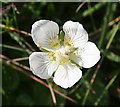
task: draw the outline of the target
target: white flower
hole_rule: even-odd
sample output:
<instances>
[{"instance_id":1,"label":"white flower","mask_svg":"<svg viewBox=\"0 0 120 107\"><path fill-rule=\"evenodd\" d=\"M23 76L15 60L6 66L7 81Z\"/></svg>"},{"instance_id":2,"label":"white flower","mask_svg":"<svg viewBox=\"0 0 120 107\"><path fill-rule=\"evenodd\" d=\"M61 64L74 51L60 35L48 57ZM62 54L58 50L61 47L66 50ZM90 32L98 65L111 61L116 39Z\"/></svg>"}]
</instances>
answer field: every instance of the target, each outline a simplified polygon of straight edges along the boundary
<instances>
[{"instance_id":1,"label":"white flower","mask_svg":"<svg viewBox=\"0 0 120 107\"><path fill-rule=\"evenodd\" d=\"M30 55L29 59L30 67L34 74L38 76L43 79L47 79L53 76L53 79L56 84L62 86L60 87L67 88L72 86L78 81L79 81L82 76L82 71L78 68L80 67L89 68L93 66L99 61L100 57L100 52L94 43L90 42L88 42L88 35L87 33L81 24L78 22L67 21L63 26L63 30L65 34L64 37L64 41L61 41L59 37L59 29L58 24L52 21L46 20L39 20L32 25L32 32L31 30L33 40L37 46L41 49L46 50L45 52L34 52ZM61 42L63 42L62 44L61 46Z\"/></svg>"}]
</instances>

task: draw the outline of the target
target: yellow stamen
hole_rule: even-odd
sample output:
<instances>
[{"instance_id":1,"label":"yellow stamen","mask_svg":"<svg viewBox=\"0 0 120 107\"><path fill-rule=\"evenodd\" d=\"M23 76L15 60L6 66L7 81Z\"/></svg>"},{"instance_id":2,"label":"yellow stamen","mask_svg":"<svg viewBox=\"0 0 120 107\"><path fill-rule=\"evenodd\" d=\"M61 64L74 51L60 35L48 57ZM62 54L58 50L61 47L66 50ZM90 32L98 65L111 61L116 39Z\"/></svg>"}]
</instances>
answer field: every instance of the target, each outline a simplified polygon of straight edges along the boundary
<instances>
[{"instance_id":1,"label":"yellow stamen","mask_svg":"<svg viewBox=\"0 0 120 107\"><path fill-rule=\"evenodd\" d=\"M48 43L49 41L51 48L58 48L56 47L60 46L60 42L57 37L54 37L50 39L49 39Z\"/></svg>"},{"instance_id":2,"label":"yellow stamen","mask_svg":"<svg viewBox=\"0 0 120 107\"><path fill-rule=\"evenodd\" d=\"M68 57L66 58L64 57L60 59L60 64L66 64L70 62L70 58Z\"/></svg>"},{"instance_id":3,"label":"yellow stamen","mask_svg":"<svg viewBox=\"0 0 120 107\"><path fill-rule=\"evenodd\" d=\"M56 47L60 46L60 42L54 44L50 47L54 48L58 48Z\"/></svg>"},{"instance_id":4,"label":"yellow stamen","mask_svg":"<svg viewBox=\"0 0 120 107\"><path fill-rule=\"evenodd\" d=\"M51 57L51 61L56 61L56 57L54 52L48 52L48 55L50 59Z\"/></svg>"},{"instance_id":5,"label":"yellow stamen","mask_svg":"<svg viewBox=\"0 0 120 107\"><path fill-rule=\"evenodd\" d=\"M64 40L64 44L71 47L72 45L73 47L73 45L72 41L71 43L72 39L71 37L65 37Z\"/></svg>"}]
</instances>

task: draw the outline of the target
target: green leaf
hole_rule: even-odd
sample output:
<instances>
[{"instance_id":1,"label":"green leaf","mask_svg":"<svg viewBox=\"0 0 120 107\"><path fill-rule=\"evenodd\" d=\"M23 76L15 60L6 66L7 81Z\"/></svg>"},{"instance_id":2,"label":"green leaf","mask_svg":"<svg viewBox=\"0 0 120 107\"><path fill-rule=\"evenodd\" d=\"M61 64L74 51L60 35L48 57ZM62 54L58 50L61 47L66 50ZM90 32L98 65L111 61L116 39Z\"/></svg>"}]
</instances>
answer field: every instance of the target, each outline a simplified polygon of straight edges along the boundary
<instances>
[{"instance_id":1,"label":"green leaf","mask_svg":"<svg viewBox=\"0 0 120 107\"><path fill-rule=\"evenodd\" d=\"M108 51L106 55L106 57L110 60L114 62L120 63L120 56L112 52Z\"/></svg>"}]
</instances>

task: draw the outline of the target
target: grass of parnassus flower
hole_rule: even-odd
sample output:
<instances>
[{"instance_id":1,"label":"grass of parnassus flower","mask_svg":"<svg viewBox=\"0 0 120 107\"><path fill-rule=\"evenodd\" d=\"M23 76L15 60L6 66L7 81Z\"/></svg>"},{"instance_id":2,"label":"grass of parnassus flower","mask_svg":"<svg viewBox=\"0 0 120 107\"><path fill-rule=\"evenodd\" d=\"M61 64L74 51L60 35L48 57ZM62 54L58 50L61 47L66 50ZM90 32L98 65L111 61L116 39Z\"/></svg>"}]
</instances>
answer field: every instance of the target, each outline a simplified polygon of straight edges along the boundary
<instances>
[{"instance_id":1,"label":"grass of parnassus flower","mask_svg":"<svg viewBox=\"0 0 120 107\"><path fill-rule=\"evenodd\" d=\"M120 60L120 55L119 57L120 49L120 40L119 36L120 30L120 24L119 3L102 2L96 3L85 3L76 13L75 11L81 3L44 3L13 3L10 8L6 12L5 10L10 3L2 3L3 12L2 17L2 23L0 24L2 37L2 43L0 47L2 47L2 57L1 55L2 62L2 66L3 86L1 90L3 97L3 105L18 105L16 104L23 105L44 105L42 104L51 105L61 105L63 106L67 104L71 104L78 105L76 104L85 105L118 105L120 98L119 74L120 66L119 68ZM30 28L33 22L41 18L47 19L51 19L57 21L61 27L63 23L68 20L75 20L81 22L84 26L91 36L89 37L91 41L94 41L99 48L101 52L101 59L98 64L93 67L89 69L83 69L83 76L81 80L71 88L67 90L62 89L53 83L51 79L47 82L38 78L34 76L29 71L29 66L27 57L34 51L40 51L34 44L30 36ZM24 73L16 72L20 71ZM66 9L66 13L64 12Z\"/></svg>"}]
</instances>

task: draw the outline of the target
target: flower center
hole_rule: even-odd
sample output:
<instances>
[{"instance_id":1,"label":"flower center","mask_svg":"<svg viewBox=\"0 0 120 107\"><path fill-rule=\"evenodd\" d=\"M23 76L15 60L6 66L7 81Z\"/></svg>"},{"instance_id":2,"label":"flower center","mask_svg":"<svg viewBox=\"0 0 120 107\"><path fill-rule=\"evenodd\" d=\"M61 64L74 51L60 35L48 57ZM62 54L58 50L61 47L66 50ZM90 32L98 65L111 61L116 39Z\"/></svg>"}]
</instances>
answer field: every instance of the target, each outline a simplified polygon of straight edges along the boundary
<instances>
[{"instance_id":1,"label":"flower center","mask_svg":"<svg viewBox=\"0 0 120 107\"><path fill-rule=\"evenodd\" d=\"M75 49L76 48L72 48L69 46L64 46L59 49L57 51L56 49L55 56L59 59L60 63L61 64L66 64L70 62L71 61L70 56L70 55L74 53Z\"/></svg>"},{"instance_id":2,"label":"flower center","mask_svg":"<svg viewBox=\"0 0 120 107\"><path fill-rule=\"evenodd\" d=\"M66 64L70 62L70 58L68 54L69 53L69 49L65 48L67 47L62 47L58 50L56 50L56 55L60 62L60 64Z\"/></svg>"},{"instance_id":3,"label":"flower center","mask_svg":"<svg viewBox=\"0 0 120 107\"><path fill-rule=\"evenodd\" d=\"M76 52L77 48L75 48L68 46L62 46L62 47L56 50L48 52L48 55L51 60L52 61L56 61L57 59L60 63L61 64L68 64L71 60L70 56L71 58L71 55L74 55L75 57L77 50Z\"/></svg>"}]
</instances>

